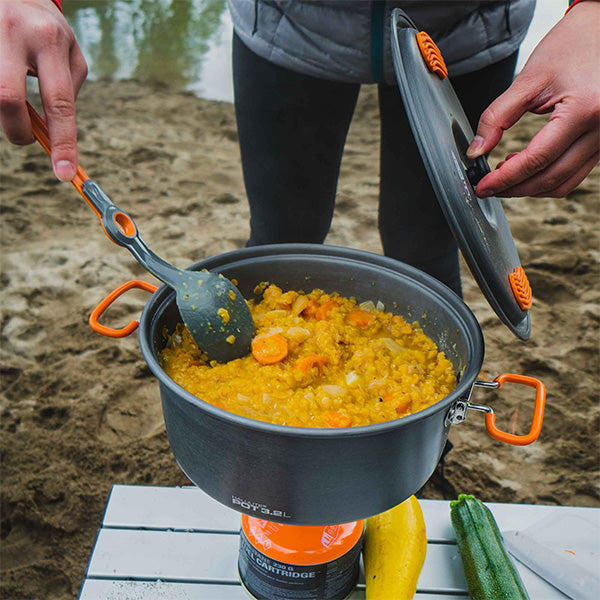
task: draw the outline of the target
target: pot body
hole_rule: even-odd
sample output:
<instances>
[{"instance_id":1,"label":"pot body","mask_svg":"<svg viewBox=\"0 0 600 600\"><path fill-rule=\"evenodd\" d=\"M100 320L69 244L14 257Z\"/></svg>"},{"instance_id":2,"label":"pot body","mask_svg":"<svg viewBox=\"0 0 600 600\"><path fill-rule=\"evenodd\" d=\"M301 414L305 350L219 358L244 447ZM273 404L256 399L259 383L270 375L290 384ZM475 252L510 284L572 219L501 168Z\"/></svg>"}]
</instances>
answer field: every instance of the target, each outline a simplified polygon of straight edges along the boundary
<instances>
[{"instance_id":1,"label":"pot body","mask_svg":"<svg viewBox=\"0 0 600 600\"><path fill-rule=\"evenodd\" d=\"M198 263L190 268L215 270L239 282L238 287L246 299L254 297L254 287L262 281L305 292L317 288L362 300L383 301L386 310L402 316L409 322L417 321L452 363L458 378L457 388L450 395L429 408L399 420L373 425L341 429L313 429L282 426L251 420L214 407L183 390L163 372L157 358L165 343L164 331L171 333L180 319L173 292L163 285L146 304L140 323L140 345L146 362L159 380L167 433L172 450L181 469L195 484L218 501L241 512L267 520L298 525L323 525L349 522L388 510L419 490L430 477L438 462L449 432L448 412L454 403L468 397L483 360L483 337L475 317L458 296L428 275L399 262L369 253L331 246L288 244L237 250Z\"/></svg>"}]
</instances>

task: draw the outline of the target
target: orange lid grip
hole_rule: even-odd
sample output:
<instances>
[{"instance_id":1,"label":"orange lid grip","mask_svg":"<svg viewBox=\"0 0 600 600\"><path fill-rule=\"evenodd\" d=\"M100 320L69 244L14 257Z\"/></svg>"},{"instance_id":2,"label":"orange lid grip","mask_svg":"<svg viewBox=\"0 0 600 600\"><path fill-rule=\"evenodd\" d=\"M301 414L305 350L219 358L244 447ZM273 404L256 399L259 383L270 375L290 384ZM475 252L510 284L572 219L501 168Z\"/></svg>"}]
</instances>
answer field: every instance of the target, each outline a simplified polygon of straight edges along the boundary
<instances>
[{"instance_id":1,"label":"orange lid grip","mask_svg":"<svg viewBox=\"0 0 600 600\"><path fill-rule=\"evenodd\" d=\"M491 409L485 416L485 420L486 428L490 436L502 442L513 445L521 446L530 444L537 440L540 434L543 419L546 395L546 388L542 381L532 377L513 374L501 374L493 380L498 383L498 389L506 382L522 384L536 389L536 396L531 427L529 433L525 435L515 435L502 431L495 426L495 414Z\"/></svg>"},{"instance_id":2,"label":"orange lid grip","mask_svg":"<svg viewBox=\"0 0 600 600\"><path fill-rule=\"evenodd\" d=\"M516 300L522 310L528 310L531 308L533 299L532 296L532 290L525 272L521 266L519 266L514 268L513 272L509 274L509 281Z\"/></svg>"},{"instance_id":3,"label":"orange lid grip","mask_svg":"<svg viewBox=\"0 0 600 600\"><path fill-rule=\"evenodd\" d=\"M138 328L139 324L139 320L133 320L126 326L120 329L114 329L103 325L99 323L99 319L114 301L124 293L131 289L135 288L144 290L153 293L159 288L157 286L138 280L131 280L118 287L105 297L92 312L89 319L90 326L95 332L108 337L117 338L126 337Z\"/></svg>"},{"instance_id":4,"label":"orange lid grip","mask_svg":"<svg viewBox=\"0 0 600 600\"><path fill-rule=\"evenodd\" d=\"M426 65L431 72L437 74L440 79L445 79L448 75L448 71L444 60L438 47L429 35L424 30L416 34L417 43Z\"/></svg>"}]
</instances>

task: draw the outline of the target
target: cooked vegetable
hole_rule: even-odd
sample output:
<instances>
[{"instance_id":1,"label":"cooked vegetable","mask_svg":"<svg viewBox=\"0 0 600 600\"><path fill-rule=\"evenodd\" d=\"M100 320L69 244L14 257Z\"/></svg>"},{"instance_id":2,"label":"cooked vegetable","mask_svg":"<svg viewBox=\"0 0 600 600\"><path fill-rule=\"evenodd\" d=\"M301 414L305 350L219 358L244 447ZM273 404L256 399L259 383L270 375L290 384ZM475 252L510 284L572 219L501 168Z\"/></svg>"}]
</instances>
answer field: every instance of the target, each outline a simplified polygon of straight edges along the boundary
<instances>
[{"instance_id":1,"label":"cooked vegetable","mask_svg":"<svg viewBox=\"0 0 600 600\"><path fill-rule=\"evenodd\" d=\"M320 305L314 300L310 300L305 308L300 313L303 317L310 318L314 317Z\"/></svg>"},{"instance_id":2,"label":"cooked vegetable","mask_svg":"<svg viewBox=\"0 0 600 600\"><path fill-rule=\"evenodd\" d=\"M305 357L300 358L295 362L294 366L294 370L307 371L316 366L321 373L323 366L327 365L327 359L320 355L310 355Z\"/></svg>"},{"instance_id":3,"label":"cooked vegetable","mask_svg":"<svg viewBox=\"0 0 600 600\"><path fill-rule=\"evenodd\" d=\"M398 397L393 394L388 394L382 397L382 401L389 402L393 405L398 414L402 414L407 412L411 405L411 399Z\"/></svg>"},{"instance_id":4,"label":"cooked vegetable","mask_svg":"<svg viewBox=\"0 0 600 600\"><path fill-rule=\"evenodd\" d=\"M376 309L375 303L371 300L369 300L359 304L359 308L362 310L368 311L372 311Z\"/></svg>"},{"instance_id":5,"label":"cooked vegetable","mask_svg":"<svg viewBox=\"0 0 600 600\"><path fill-rule=\"evenodd\" d=\"M288 355L288 344L285 338L277 333L273 335L256 337L252 342L252 354L257 361L264 365L270 365L281 361Z\"/></svg>"},{"instance_id":6,"label":"cooked vegetable","mask_svg":"<svg viewBox=\"0 0 600 600\"><path fill-rule=\"evenodd\" d=\"M406 349L401 346L396 342L390 338L381 338L381 341L392 354L393 356L397 356L403 352L406 352Z\"/></svg>"},{"instance_id":7,"label":"cooked vegetable","mask_svg":"<svg viewBox=\"0 0 600 600\"><path fill-rule=\"evenodd\" d=\"M321 305L316 311L315 316L316 320L327 320L329 311L333 308L340 306L335 300L330 300Z\"/></svg>"},{"instance_id":8,"label":"cooked vegetable","mask_svg":"<svg viewBox=\"0 0 600 600\"><path fill-rule=\"evenodd\" d=\"M331 384L326 384L321 386L321 389L327 394L333 397L338 397L342 396L346 393L346 389L343 386Z\"/></svg>"},{"instance_id":9,"label":"cooked vegetable","mask_svg":"<svg viewBox=\"0 0 600 600\"><path fill-rule=\"evenodd\" d=\"M421 508L415 496L411 496L406 501L386 512L367 519L366 535L363 552L367 600L409 600L414 597L418 580L425 558L427 543L425 525Z\"/></svg>"},{"instance_id":10,"label":"cooked vegetable","mask_svg":"<svg viewBox=\"0 0 600 600\"><path fill-rule=\"evenodd\" d=\"M351 311L348 315L349 322L354 326L363 328L369 326L375 319L374 315L367 311L361 310L354 310L356 311Z\"/></svg>"},{"instance_id":11,"label":"cooked vegetable","mask_svg":"<svg viewBox=\"0 0 600 600\"><path fill-rule=\"evenodd\" d=\"M330 411L324 414L324 419L325 421L330 427L335 428L349 427L352 421L350 417L341 412L337 411Z\"/></svg>"},{"instance_id":12,"label":"cooked vegetable","mask_svg":"<svg viewBox=\"0 0 600 600\"><path fill-rule=\"evenodd\" d=\"M299 295L293 303L291 311L295 315L299 315L307 308L309 304L309 300L307 296L303 295Z\"/></svg>"},{"instance_id":13,"label":"cooked vegetable","mask_svg":"<svg viewBox=\"0 0 600 600\"><path fill-rule=\"evenodd\" d=\"M504 548L503 540L494 518L488 508L483 505L481 501L471 495L459 495L458 499L450 503L451 510L450 515L455 532L470 599L475 600L529 600L529 596L514 564Z\"/></svg>"}]
</instances>

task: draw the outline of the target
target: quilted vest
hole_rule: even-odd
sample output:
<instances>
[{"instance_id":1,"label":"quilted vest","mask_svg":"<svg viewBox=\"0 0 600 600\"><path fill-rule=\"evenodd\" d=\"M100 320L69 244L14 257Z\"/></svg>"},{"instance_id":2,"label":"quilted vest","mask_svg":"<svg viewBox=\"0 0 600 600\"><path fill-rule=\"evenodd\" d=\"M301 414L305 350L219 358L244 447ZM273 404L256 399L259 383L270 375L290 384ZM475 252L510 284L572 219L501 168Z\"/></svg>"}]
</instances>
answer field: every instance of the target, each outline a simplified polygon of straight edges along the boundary
<instances>
[{"instance_id":1,"label":"quilted vest","mask_svg":"<svg viewBox=\"0 0 600 600\"><path fill-rule=\"evenodd\" d=\"M439 46L451 76L475 71L509 56L517 50L526 33L533 14L536 0L501 0L441 1L435 0L379 1L227 0L236 33L254 53L280 66L312 76L338 81L361 83L395 83L390 42L390 17L392 9L399 7L405 10L420 30L426 30Z\"/></svg>"}]
</instances>

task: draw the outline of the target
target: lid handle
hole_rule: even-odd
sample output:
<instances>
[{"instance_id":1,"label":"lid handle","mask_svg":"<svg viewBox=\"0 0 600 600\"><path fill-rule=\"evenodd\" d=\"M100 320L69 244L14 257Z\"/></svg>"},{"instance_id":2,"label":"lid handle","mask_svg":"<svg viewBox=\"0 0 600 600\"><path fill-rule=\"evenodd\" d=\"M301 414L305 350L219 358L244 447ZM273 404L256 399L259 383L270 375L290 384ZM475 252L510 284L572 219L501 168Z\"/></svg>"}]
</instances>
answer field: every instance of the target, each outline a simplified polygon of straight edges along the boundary
<instances>
[{"instance_id":1,"label":"lid handle","mask_svg":"<svg viewBox=\"0 0 600 600\"><path fill-rule=\"evenodd\" d=\"M484 156L479 156L481 157L476 158L473 165L466 170L467 177L474 190L478 184L484 176L491 172L491 170L487 161Z\"/></svg>"}]
</instances>

